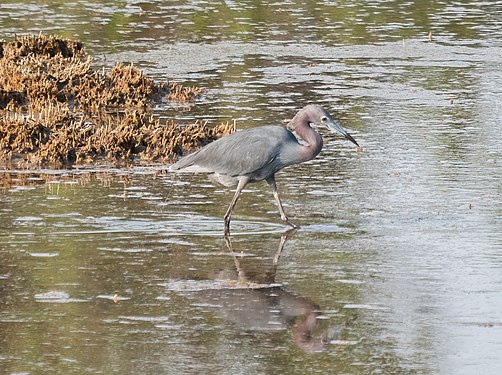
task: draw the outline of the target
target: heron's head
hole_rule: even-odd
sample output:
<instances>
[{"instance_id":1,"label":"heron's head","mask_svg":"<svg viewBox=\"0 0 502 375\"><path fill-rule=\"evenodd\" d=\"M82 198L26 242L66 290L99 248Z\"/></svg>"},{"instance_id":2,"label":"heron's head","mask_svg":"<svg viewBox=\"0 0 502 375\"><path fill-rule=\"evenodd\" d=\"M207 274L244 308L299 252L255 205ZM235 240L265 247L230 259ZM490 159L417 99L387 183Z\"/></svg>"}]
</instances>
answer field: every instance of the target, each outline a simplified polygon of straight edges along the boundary
<instances>
[{"instance_id":1,"label":"heron's head","mask_svg":"<svg viewBox=\"0 0 502 375\"><path fill-rule=\"evenodd\" d=\"M308 105L298 112L296 116L289 122L288 128L295 132L297 127L306 124L313 124L317 126L323 125L324 126L331 130L341 134L347 139L357 146L359 147L358 143L354 139L338 122L334 120L328 111L319 105L312 105Z\"/></svg>"}]
</instances>

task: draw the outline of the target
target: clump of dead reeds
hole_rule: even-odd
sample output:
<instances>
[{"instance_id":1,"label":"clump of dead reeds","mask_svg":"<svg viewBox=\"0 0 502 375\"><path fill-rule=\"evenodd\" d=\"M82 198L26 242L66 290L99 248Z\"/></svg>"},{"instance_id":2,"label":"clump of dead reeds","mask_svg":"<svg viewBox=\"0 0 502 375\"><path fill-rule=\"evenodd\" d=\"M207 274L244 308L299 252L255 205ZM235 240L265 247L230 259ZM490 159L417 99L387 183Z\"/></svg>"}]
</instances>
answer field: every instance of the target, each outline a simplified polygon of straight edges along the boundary
<instances>
[{"instance_id":1,"label":"clump of dead reeds","mask_svg":"<svg viewBox=\"0 0 502 375\"><path fill-rule=\"evenodd\" d=\"M182 127L170 120L163 124L151 114L152 105L163 98L183 103L193 101L202 93L202 89L195 87L186 87L174 82L156 83L133 65L117 64L108 72L91 68L92 59L85 52L81 42L44 35L15 37L13 42L0 42L0 161L20 160L32 164L55 164L86 163L101 159L128 160L135 158L152 161L169 161L186 149L194 149L234 130L234 124L223 124L212 128L201 122Z\"/></svg>"}]
</instances>

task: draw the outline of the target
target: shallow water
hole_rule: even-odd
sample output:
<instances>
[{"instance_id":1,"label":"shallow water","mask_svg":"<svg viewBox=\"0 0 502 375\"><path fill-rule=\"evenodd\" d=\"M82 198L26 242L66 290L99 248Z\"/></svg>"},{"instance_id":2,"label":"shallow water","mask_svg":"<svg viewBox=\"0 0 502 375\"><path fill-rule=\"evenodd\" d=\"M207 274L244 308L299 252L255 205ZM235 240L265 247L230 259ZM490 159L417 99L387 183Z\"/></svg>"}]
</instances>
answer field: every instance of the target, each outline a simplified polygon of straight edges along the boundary
<instances>
[{"instance_id":1,"label":"shallow water","mask_svg":"<svg viewBox=\"0 0 502 375\"><path fill-rule=\"evenodd\" d=\"M347 141L325 133L325 148L316 160L281 171L277 177L287 214L302 228L286 238L266 183L248 186L234 214L232 247L222 237L222 217L232 193L200 176L168 174L166 166L2 173L0 200L0 368L2 373L30 373L272 374L337 373L364 374L499 374L502 369L502 166L502 90L501 7L495 3L459 1L421 2L262 2L254 1L116 2L24 2L4 1L0 7L0 25L5 39L26 32L52 32L84 40L97 65L112 65L116 60L133 62L156 79L172 79L209 88L204 97L189 111L160 105L156 112L161 117L175 116L178 122L206 119L211 123L236 120L239 128L286 121L308 101L326 105L364 148L359 154Z\"/></svg>"}]
</instances>

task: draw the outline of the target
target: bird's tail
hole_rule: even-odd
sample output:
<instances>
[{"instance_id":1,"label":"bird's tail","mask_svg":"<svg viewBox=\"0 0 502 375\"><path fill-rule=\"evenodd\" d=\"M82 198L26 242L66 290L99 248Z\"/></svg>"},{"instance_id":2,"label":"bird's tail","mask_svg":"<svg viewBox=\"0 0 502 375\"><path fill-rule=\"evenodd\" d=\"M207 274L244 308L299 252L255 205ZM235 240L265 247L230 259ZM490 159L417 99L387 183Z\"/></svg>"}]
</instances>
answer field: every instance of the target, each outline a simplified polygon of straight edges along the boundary
<instances>
[{"instance_id":1,"label":"bird's tail","mask_svg":"<svg viewBox=\"0 0 502 375\"><path fill-rule=\"evenodd\" d=\"M174 164L173 165L169 167L169 171L175 171L183 169L191 166L195 164L194 161L195 157L198 153L198 151L196 152L191 154L183 157Z\"/></svg>"}]
</instances>

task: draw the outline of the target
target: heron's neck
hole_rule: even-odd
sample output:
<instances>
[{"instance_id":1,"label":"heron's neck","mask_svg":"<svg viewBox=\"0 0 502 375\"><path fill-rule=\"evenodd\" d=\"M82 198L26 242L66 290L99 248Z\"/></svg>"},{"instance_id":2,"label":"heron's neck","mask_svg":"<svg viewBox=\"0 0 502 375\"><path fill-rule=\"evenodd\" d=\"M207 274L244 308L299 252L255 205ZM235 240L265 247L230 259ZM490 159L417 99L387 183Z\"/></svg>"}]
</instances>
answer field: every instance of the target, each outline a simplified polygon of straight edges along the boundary
<instances>
[{"instance_id":1,"label":"heron's neck","mask_svg":"<svg viewBox=\"0 0 502 375\"><path fill-rule=\"evenodd\" d=\"M295 128L296 133L307 145L302 147L299 155L302 162L310 160L316 157L320 152L322 148L323 144L322 138L320 134L315 131L309 124L308 120L304 119L295 119L298 120L302 120L302 122L297 124Z\"/></svg>"}]
</instances>

